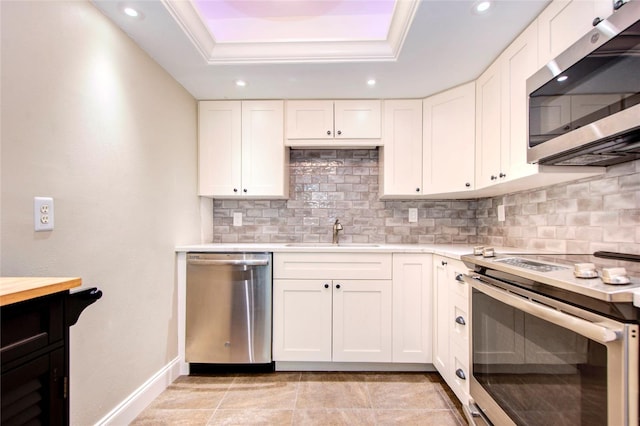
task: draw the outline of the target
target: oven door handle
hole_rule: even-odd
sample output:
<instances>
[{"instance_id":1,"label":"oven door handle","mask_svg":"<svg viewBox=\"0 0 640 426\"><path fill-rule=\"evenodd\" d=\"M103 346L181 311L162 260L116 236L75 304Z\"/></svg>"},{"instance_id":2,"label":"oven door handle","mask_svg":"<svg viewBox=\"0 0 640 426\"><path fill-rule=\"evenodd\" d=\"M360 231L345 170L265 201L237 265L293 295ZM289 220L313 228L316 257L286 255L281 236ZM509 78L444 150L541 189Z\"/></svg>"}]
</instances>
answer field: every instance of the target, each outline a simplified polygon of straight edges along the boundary
<instances>
[{"instance_id":1,"label":"oven door handle","mask_svg":"<svg viewBox=\"0 0 640 426\"><path fill-rule=\"evenodd\" d=\"M186 263L194 265L217 266L231 265L236 266L265 266L269 264L269 260L265 259L231 260L204 259L203 259L188 259Z\"/></svg>"},{"instance_id":2,"label":"oven door handle","mask_svg":"<svg viewBox=\"0 0 640 426\"><path fill-rule=\"evenodd\" d=\"M507 291L495 286L491 285L486 277L464 275L465 280L476 289L487 295L508 305L564 328L569 329L599 343L604 344L618 340L622 337L615 331L602 326L546 306L524 298L520 296L516 296Z\"/></svg>"}]
</instances>

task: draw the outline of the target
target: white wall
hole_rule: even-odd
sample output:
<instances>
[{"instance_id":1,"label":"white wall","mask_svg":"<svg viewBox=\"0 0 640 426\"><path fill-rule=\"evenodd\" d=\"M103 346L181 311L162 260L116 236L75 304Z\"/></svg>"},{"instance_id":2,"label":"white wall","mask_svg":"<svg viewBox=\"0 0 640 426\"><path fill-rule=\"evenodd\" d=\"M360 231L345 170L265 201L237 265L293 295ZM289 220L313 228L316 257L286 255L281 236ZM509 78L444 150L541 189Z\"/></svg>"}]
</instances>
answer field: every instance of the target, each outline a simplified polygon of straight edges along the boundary
<instances>
[{"instance_id":1,"label":"white wall","mask_svg":"<svg viewBox=\"0 0 640 426\"><path fill-rule=\"evenodd\" d=\"M201 241L199 201L196 195L196 101L123 33L86 1L1 1L1 7L1 254L0 272L4 276L82 276L84 286L97 286L105 292L103 298L85 311L71 331L71 423L79 426L95 423L177 355L176 294L173 246ZM52 196L55 201L55 231L34 233L33 229L33 196Z\"/></svg>"}]
</instances>

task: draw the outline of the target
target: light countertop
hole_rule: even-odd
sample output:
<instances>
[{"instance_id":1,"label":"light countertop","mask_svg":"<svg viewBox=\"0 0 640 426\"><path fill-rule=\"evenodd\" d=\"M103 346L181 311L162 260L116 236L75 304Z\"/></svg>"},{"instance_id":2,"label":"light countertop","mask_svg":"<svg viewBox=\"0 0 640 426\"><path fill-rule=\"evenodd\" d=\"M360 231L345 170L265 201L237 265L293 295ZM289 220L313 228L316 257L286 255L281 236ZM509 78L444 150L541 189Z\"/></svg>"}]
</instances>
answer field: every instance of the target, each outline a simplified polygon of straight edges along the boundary
<instances>
[{"instance_id":1,"label":"light countertop","mask_svg":"<svg viewBox=\"0 0 640 426\"><path fill-rule=\"evenodd\" d=\"M3 306L39 297L44 296L78 287L82 284L81 278L75 277L0 277L0 306Z\"/></svg>"},{"instance_id":2,"label":"light countertop","mask_svg":"<svg viewBox=\"0 0 640 426\"><path fill-rule=\"evenodd\" d=\"M204 244L184 245L176 247L176 252L302 252L312 252L379 253L430 253L458 259L463 255L472 253L475 245L463 244L369 244L347 243L340 245L335 245L328 243L282 243L246 244L242 243L216 244ZM506 253L523 250L506 247L495 247L496 252Z\"/></svg>"}]
</instances>

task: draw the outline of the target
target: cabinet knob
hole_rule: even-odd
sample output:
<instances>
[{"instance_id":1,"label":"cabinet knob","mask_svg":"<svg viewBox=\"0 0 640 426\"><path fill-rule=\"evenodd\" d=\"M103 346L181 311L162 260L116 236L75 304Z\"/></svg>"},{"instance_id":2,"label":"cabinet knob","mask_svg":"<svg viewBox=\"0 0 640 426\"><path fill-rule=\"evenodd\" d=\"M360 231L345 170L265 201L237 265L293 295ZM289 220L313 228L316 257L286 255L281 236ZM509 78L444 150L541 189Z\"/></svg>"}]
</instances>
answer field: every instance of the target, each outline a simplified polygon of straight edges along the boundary
<instances>
[{"instance_id":1,"label":"cabinet knob","mask_svg":"<svg viewBox=\"0 0 640 426\"><path fill-rule=\"evenodd\" d=\"M464 274L460 273L456 275L455 279L460 282L464 282L463 275Z\"/></svg>"},{"instance_id":2,"label":"cabinet knob","mask_svg":"<svg viewBox=\"0 0 640 426\"><path fill-rule=\"evenodd\" d=\"M468 181L466 184L465 182L465 187L467 187L467 188L471 186L471 185Z\"/></svg>"},{"instance_id":3,"label":"cabinet knob","mask_svg":"<svg viewBox=\"0 0 640 426\"><path fill-rule=\"evenodd\" d=\"M441 261L442 266L446 266L447 264L447 262L445 261Z\"/></svg>"},{"instance_id":4,"label":"cabinet knob","mask_svg":"<svg viewBox=\"0 0 640 426\"><path fill-rule=\"evenodd\" d=\"M466 380L466 376L463 370L461 369L457 369L455 372L456 376L463 380Z\"/></svg>"},{"instance_id":5,"label":"cabinet knob","mask_svg":"<svg viewBox=\"0 0 640 426\"><path fill-rule=\"evenodd\" d=\"M492 181L497 179L498 178L494 175L491 175L490 179L492 180Z\"/></svg>"},{"instance_id":6,"label":"cabinet knob","mask_svg":"<svg viewBox=\"0 0 640 426\"><path fill-rule=\"evenodd\" d=\"M500 178L502 178L506 177L506 174L501 172L499 175Z\"/></svg>"},{"instance_id":7,"label":"cabinet knob","mask_svg":"<svg viewBox=\"0 0 640 426\"><path fill-rule=\"evenodd\" d=\"M233 190L234 193L237 193L238 191L237 187L236 189L235 187Z\"/></svg>"},{"instance_id":8,"label":"cabinet knob","mask_svg":"<svg viewBox=\"0 0 640 426\"><path fill-rule=\"evenodd\" d=\"M246 188L242 190L244 191L242 192L247 193L248 192Z\"/></svg>"},{"instance_id":9,"label":"cabinet knob","mask_svg":"<svg viewBox=\"0 0 640 426\"><path fill-rule=\"evenodd\" d=\"M420 192L420 188L418 186L415 191L418 192Z\"/></svg>"},{"instance_id":10,"label":"cabinet knob","mask_svg":"<svg viewBox=\"0 0 640 426\"><path fill-rule=\"evenodd\" d=\"M331 135L331 131L329 130L327 130L327 135Z\"/></svg>"},{"instance_id":11,"label":"cabinet knob","mask_svg":"<svg viewBox=\"0 0 640 426\"><path fill-rule=\"evenodd\" d=\"M458 324L462 325L466 325L466 323L463 317L461 316L459 316L455 318L455 322Z\"/></svg>"},{"instance_id":12,"label":"cabinet knob","mask_svg":"<svg viewBox=\"0 0 640 426\"><path fill-rule=\"evenodd\" d=\"M324 286L325 289L329 288L329 284L325 283Z\"/></svg>"},{"instance_id":13,"label":"cabinet knob","mask_svg":"<svg viewBox=\"0 0 640 426\"><path fill-rule=\"evenodd\" d=\"M337 133L337 135L341 135L342 134L341 130L338 130Z\"/></svg>"},{"instance_id":14,"label":"cabinet knob","mask_svg":"<svg viewBox=\"0 0 640 426\"><path fill-rule=\"evenodd\" d=\"M614 10L616 10L620 8L624 3L624 1L622 0L616 0L614 3Z\"/></svg>"},{"instance_id":15,"label":"cabinet knob","mask_svg":"<svg viewBox=\"0 0 640 426\"><path fill-rule=\"evenodd\" d=\"M341 287L341 285L340 284L336 284L336 289L340 289Z\"/></svg>"},{"instance_id":16,"label":"cabinet knob","mask_svg":"<svg viewBox=\"0 0 640 426\"><path fill-rule=\"evenodd\" d=\"M594 27L598 25L603 20L599 17L595 17L592 22L592 26L594 26ZM615 9L615 4L614 7Z\"/></svg>"}]
</instances>

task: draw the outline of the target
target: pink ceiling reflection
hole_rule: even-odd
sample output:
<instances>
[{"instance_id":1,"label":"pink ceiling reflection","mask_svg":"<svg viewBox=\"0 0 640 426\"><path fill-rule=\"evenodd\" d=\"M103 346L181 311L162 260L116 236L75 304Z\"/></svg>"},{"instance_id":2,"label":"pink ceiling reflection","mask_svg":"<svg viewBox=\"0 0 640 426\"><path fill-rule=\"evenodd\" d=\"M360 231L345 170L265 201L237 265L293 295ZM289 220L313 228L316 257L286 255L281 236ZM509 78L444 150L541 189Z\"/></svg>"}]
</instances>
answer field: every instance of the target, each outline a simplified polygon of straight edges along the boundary
<instances>
[{"instance_id":1,"label":"pink ceiling reflection","mask_svg":"<svg viewBox=\"0 0 640 426\"><path fill-rule=\"evenodd\" d=\"M194 6L217 42L253 42L317 41L380 40L386 39L394 10L395 0L316 0L312 1L294 0L191 0Z\"/></svg>"}]
</instances>

